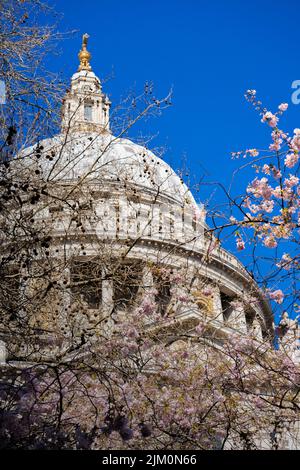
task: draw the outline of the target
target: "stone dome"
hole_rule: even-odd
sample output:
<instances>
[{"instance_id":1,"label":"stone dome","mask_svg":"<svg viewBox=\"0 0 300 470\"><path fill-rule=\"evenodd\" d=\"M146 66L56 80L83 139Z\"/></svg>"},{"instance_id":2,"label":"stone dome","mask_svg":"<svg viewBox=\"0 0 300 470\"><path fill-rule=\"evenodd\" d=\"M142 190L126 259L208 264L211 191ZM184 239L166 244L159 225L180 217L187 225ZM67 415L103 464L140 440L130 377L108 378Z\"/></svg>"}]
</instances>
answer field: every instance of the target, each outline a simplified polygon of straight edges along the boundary
<instances>
[{"instance_id":1,"label":"stone dome","mask_svg":"<svg viewBox=\"0 0 300 470\"><path fill-rule=\"evenodd\" d=\"M48 200L39 215L51 229L57 247L63 244L67 233L69 240L67 244L68 256L78 253L77 257L91 260L105 248L115 256L118 250L130 251L126 261L137 262L146 271L141 274L143 285L154 286L156 281L152 274L148 276L146 263L161 264L173 269L186 269L192 289L196 289L197 300L191 305L176 307L176 314L180 321L198 320L204 311L211 315L214 330L230 334L232 329L253 334L260 338L272 330L272 312L263 294L238 259L220 246L214 238L207 233L204 212L180 177L168 164L146 148L120 136L114 136L110 129L109 115L110 101L102 91L101 82L90 69L89 63L84 62L72 77L70 90L66 94L63 104L61 133L22 151L20 160L16 163L23 175L27 171L39 179L53 183L52 194L66 188L67 201L73 204L74 210L84 211L77 215L85 221L84 231L78 235L76 224L72 222L68 208L61 207L54 197L57 207L50 207ZM109 289L103 280L104 303L114 309L114 286L112 280ZM201 290L204 281L211 287L209 302ZM80 256L83 240L85 248L84 255Z\"/></svg>"},{"instance_id":2,"label":"stone dome","mask_svg":"<svg viewBox=\"0 0 300 470\"><path fill-rule=\"evenodd\" d=\"M107 132L100 134L96 132L89 133L77 132L69 135L59 134L52 138L44 140L37 146L27 148L22 152L23 162L32 172L38 170L43 178L54 182L71 183L77 180L84 180L95 183L115 182L130 188L134 186L141 191L150 192L167 198L182 205L187 204L197 207L195 200L191 193L181 179L169 165L149 150L144 147L124 138L117 138ZM41 157L35 158L37 147L41 153Z\"/></svg>"}]
</instances>

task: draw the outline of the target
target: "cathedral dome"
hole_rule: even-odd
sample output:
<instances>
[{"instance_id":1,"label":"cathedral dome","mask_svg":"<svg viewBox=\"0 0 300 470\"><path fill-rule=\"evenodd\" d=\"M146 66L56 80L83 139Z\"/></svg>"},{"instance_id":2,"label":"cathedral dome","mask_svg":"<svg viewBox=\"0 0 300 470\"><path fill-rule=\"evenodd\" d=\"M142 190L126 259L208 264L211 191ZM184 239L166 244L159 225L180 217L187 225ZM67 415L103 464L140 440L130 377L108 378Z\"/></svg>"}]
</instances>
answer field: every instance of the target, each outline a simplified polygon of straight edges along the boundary
<instances>
[{"instance_id":1,"label":"cathedral dome","mask_svg":"<svg viewBox=\"0 0 300 470\"><path fill-rule=\"evenodd\" d=\"M204 313L211 316L214 329L230 335L231 327L243 333L250 332L260 338L272 330L273 317L265 297L244 267L237 258L222 248L207 228L204 212L180 177L167 163L143 146L139 145L120 135L114 136L110 129L109 112L111 102L102 91L101 82L92 71L89 62L89 55L86 51L86 34L83 43L79 69L72 77L71 86L63 101L61 133L23 151L16 167L18 173L26 171L42 183L45 202L39 215L57 246L63 245L67 235L66 251L71 260L73 255L87 264L107 250L114 257L121 252L123 265L137 262L144 271L140 274L143 284L160 288L156 273L147 273L148 265L160 264L171 269L186 269L193 300L186 305L176 306L176 314L181 321L197 320ZM114 287L112 280L110 287L103 280L103 299L111 298L107 304L113 309L114 303L113 295ZM168 308L173 308L169 286L169 294L162 293L162 299L167 298ZM209 294L201 292L207 283L210 287ZM77 269L77 260L71 269Z\"/></svg>"},{"instance_id":2,"label":"cathedral dome","mask_svg":"<svg viewBox=\"0 0 300 470\"><path fill-rule=\"evenodd\" d=\"M77 72L72 76L70 89L63 100L62 119L62 132L52 138L44 140L36 146L25 149L22 153L22 164L25 163L25 167L38 174L45 180L49 181L74 184L74 181L105 185L111 183L115 183L121 188L129 188L136 192L142 192L150 194L155 197L165 198L182 206L188 205L193 210L197 211L197 205L192 195L182 180L169 165L146 148L120 136L113 136L110 130L109 114L110 102L108 98L102 91L101 82L91 69L89 62L90 55L87 49L87 43L88 35L84 34L82 48L79 54L80 64Z\"/></svg>"},{"instance_id":3,"label":"cathedral dome","mask_svg":"<svg viewBox=\"0 0 300 470\"><path fill-rule=\"evenodd\" d=\"M23 154L27 167L34 171L38 168L39 172L44 179L65 183L83 180L94 183L114 182L129 188L136 186L137 190L153 193L169 199L182 205L186 204L197 205L191 193L181 179L169 165L146 148L127 139L115 137L107 132L100 134L96 132L87 133L78 132L68 135L60 134L50 139L46 139L37 146L26 149ZM38 159L33 158L38 148L42 155Z\"/></svg>"}]
</instances>

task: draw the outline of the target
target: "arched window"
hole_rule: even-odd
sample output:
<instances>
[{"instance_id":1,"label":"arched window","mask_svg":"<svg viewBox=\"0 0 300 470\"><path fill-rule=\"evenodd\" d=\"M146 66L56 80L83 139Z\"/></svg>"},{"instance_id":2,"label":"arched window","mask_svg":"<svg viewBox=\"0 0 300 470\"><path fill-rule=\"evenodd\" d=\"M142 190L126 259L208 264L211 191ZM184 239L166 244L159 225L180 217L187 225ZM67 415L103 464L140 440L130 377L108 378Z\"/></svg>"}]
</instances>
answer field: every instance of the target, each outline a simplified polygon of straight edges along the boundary
<instances>
[{"instance_id":1,"label":"arched window","mask_svg":"<svg viewBox=\"0 0 300 470\"><path fill-rule=\"evenodd\" d=\"M253 324L255 317L255 313L253 311L247 310L246 309L245 315L247 330L249 332L251 332L253 328Z\"/></svg>"},{"instance_id":2,"label":"arched window","mask_svg":"<svg viewBox=\"0 0 300 470\"><path fill-rule=\"evenodd\" d=\"M222 292L220 293L222 309L224 322L225 324L229 322L232 311L232 307L231 304L232 298L224 293Z\"/></svg>"},{"instance_id":3,"label":"arched window","mask_svg":"<svg viewBox=\"0 0 300 470\"><path fill-rule=\"evenodd\" d=\"M200 310L205 312L208 313L212 313L213 309L213 306L212 297L205 296L204 294L200 294L196 295L196 303Z\"/></svg>"}]
</instances>

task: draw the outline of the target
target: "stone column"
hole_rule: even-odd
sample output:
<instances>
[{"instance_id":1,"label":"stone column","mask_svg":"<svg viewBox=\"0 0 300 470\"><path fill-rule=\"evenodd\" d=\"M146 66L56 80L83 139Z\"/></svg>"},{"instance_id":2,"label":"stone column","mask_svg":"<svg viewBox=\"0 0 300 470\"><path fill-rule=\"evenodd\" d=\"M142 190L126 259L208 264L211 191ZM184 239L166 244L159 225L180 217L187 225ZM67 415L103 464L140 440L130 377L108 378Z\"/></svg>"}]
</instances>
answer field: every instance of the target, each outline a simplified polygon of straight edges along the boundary
<instances>
[{"instance_id":1,"label":"stone column","mask_svg":"<svg viewBox=\"0 0 300 470\"><path fill-rule=\"evenodd\" d=\"M295 362L300 363L300 356L299 351L300 343L299 339L300 335L298 320L298 315L294 320L290 319L287 312L283 312L278 328L280 349L284 350L291 358Z\"/></svg>"},{"instance_id":2,"label":"stone column","mask_svg":"<svg viewBox=\"0 0 300 470\"><path fill-rule=\"evenodd\" d=\"M105 279L106 272L104 267L103 270L102 275L104 280L102 282L102 308L104 315L110 313L113 308L113 281L110 279Z\"/></svg>"},{"instance_id":3,"label":"stone column","mask_svg":"<svg viewBox=\"0 0 300 470\"><path fill-rule=\"evenodd\" d=\"M105 279L106 274L106 270L103 266L102 273L103 278L102 283L102 317L104 318L104 322L100 322L99 329L103 329L103 333L109 333L113 328L114 324L114 320L111 314L113 310L114 305L113 296L113 279Z\"/></svg>"},{"instance_id":4,"label":"stone column","mask_svg":"<svg viewBox=\"0 0 300 470\"><path fill-rule=\"evenodd\" d=\"M256 340L261 341L263 340L262 333L261 325L257 317L255 317L252 324L251 330L251 334Z\"/></svg>"},{"instance_id":5,"label":"stone column","mask_svg":"<svg viewBox=\"0 0 300 470\"><path fill-rule=\"evenodd\" d=\"M144 203L139 204L139 213L137 223L137 236L140 237L149 237L151 234L151 207Z\"/></svg>"},{"instance_id":6,"label":"stone column","mask_svg":"<svg viewBox=\"0 0 300 470\"><path fill-rule=\"evenodd\" d=\"M213 318L218 321L224 324L223 311L221 299L220 291L219 287L216 286L213 290Z\"/></svg>"},{"instance_id":7,"label":"stone column","mask_svg":"<svg viewBox=\"0 0 300 470\"><path fill-rule=\"evenodd\" d=\"M139 306L142 310L146 309L150 309L149 314L155 306L155 295L153 291L154 289L153 275L151 271L150 267L146 266L143 269L141 283L138 296L139 302ZM144 316L145 325L152 323L151 316L145 315Z\"/></svg>"},{"instance_id":8,"label":"stone column","mask_svg":"<svg viewBox=\"0 0 300 470\"><path fill-rule=\"evenodd\" d=\"M183 233L183 209L179 206L175 206L171 209L173 210L174 224L174 229L173 238L177 241L182 242L184 238Z\"/></svg>"},{"instance_id":9,"label":"stone column","mask_svg":"<svg viewBox=\"0 0 300 470\"><path fill-rule=\"evenodd\" d=\"M7 356L7 352L6 345L4 341L0 340L0 364L5 364L6 362Z\"/></svg>"},{"instance_id":10,"label":"stone column","mask_svg":"<svg viewBox=\"0 0 300 470\"><path fill-rule=\"evenodd\" d=\"M229 325L230 326L235 329L239 330L241 332L246 333L247 331L245 312L244 308L243 303L237 300L230 301Z\"/></svg>"},{"instance_id":11,"label":"stone column","mask_svg":"<svg viewBox=\"0 0 300 470\"><path fill-rule=\"evenodd\" d=\"M153 276L150 268L146 266L143 270L142 279L142 287L145 293L151 289L153 288Z\"/></svg>"},{"instance_id":12,"label":"stone column","mask_svg":"<svg viewBox=\"0 0 300 470\"><path fill-rule=\"evenodd\" d=\"M158 205L154 205L152 208L150 217L151 219L151 235L154 239L158 239L162 238L159 230L160 226L161 217L160 208Z\"/></svg>"}]
</instances>

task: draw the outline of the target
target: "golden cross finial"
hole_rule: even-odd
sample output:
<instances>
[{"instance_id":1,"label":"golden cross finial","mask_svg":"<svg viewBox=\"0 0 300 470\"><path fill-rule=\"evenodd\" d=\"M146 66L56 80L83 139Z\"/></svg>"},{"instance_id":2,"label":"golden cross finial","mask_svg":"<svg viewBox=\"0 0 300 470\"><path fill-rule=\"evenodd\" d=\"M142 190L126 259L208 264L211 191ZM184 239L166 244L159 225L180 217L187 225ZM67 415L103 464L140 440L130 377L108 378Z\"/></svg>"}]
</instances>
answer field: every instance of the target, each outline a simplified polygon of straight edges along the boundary
<instances>
[{"instance_id":1,"label":"golden cross finial","mask_svg":"<svg viewBox=\"0 0 300 470\"><path fill-rule=\"evenodd\" d=\"M87 51L87 44L89 36L86 32L82 37L82 47L78 55L80 63L78 70L79 71L86 70L90 71L91 67L89 62L91 58L91 54Z\"/></svg>"}]
</instances>

